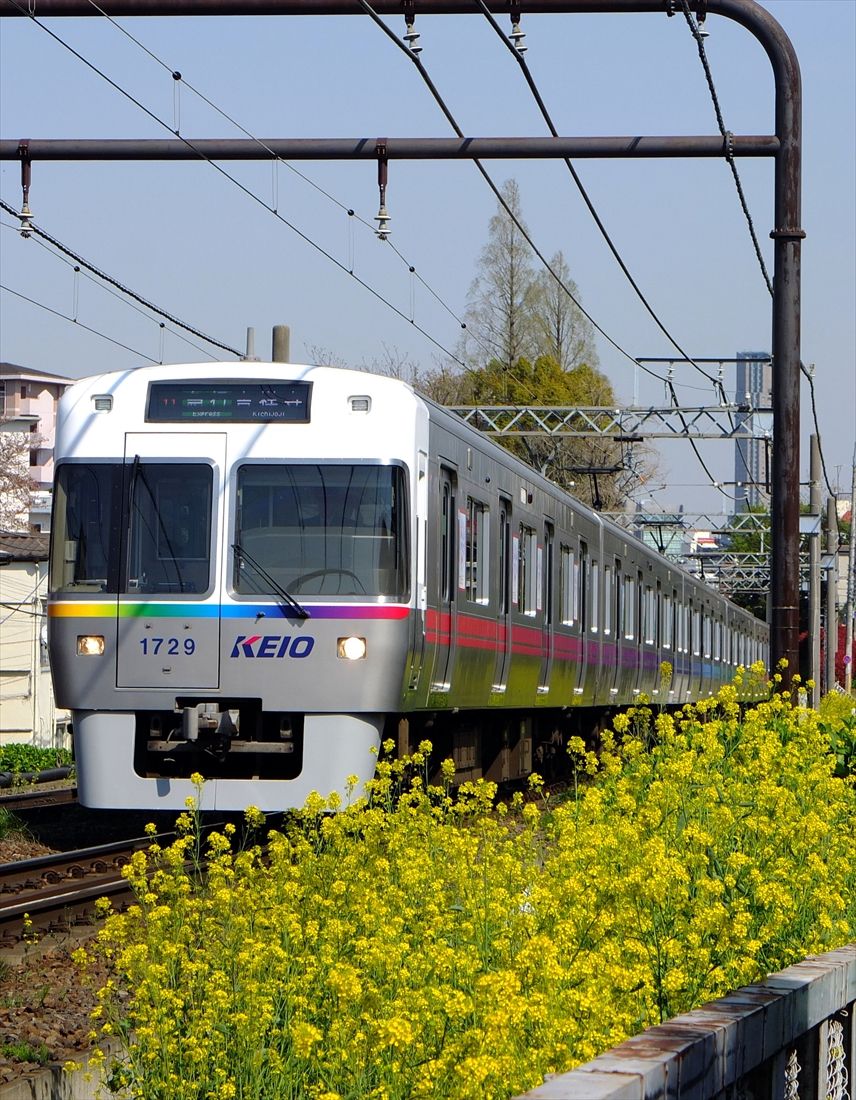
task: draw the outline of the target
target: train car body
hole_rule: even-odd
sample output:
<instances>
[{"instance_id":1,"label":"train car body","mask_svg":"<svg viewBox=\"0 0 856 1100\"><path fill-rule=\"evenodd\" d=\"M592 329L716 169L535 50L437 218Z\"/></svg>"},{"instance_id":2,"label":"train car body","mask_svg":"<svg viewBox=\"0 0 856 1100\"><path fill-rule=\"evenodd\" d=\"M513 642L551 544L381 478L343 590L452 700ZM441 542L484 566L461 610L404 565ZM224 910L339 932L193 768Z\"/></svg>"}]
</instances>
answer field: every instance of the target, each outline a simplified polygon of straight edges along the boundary
<instances>
[{"instance_id":1,"label":"train car body","mask_svg":"<svg viewBox=\"0 0 856 1100\"><path fill-rule=\"evenodd\" d=\"M84 378L63 395L58 417L49 604L49 648L57 701L72 710L81 802L91 806L179 808L195 790L190 775L203 775L202 808L235 810L252 803L268 811L300 806L311 791L346 793L353 775L357 793L372 774L380 739L392 735L405 752L426 735L440 754L454 756L459 776L511 779L549 763L567 735L601 710L633 703L642 691L663 704L698 700L732 679L737 667L766 659L767 627L623 531L602 519L457 418L396 380L355 371L285 364L157 366Z\"/></svg>"}]
</instances>

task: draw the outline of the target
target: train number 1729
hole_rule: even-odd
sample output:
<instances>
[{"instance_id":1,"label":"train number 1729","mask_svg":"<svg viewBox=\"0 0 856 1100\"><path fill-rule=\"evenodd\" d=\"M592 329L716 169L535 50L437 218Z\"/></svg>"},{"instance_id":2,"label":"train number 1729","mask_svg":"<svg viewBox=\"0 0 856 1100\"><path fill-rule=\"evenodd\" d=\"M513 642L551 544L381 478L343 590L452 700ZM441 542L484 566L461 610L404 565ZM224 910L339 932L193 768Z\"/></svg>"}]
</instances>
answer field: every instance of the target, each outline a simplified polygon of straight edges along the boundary
<instances>
[{"instance_id":1,"label":"train number 1729","mask_svg":"<svg viewBox=\"0 0 856 1100\"><path fill-rule=\"evenodd\" d=\"M143 655L178 655L182 653L189 656L195 652L196 644L193 638L180 639L176 637L165 638L161 637L145 637L140 640Z\"/></svg>"}]
</instances>

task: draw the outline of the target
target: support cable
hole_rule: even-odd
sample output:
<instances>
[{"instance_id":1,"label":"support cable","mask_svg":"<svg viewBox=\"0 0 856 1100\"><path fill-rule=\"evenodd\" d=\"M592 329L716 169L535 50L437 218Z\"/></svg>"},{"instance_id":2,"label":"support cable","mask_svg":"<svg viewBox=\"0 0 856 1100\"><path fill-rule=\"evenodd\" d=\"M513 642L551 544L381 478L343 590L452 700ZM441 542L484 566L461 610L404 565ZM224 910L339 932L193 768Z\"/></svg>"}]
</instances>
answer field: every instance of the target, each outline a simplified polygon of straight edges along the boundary
<instances>
[{"instance_id":1,"label":"support cable","mask_svg":"<svg viewBox=\"0 0 856 1100\"><path fill-rule=\"evenodd\" d=\"M275 164L281 164L324 197L339 209L374 234L374 227L352 207L346 204L288 161L275 154L268 144L249 130L195 86L180 72L171 68L166 62L129 31L94 0L88 0L92 7L152 60L201 100L205 104L270 155ZM390 248L411 274L434 298L438 303L462 328L466 327L465 323L443 299L393 243L387 239Z\"/></svg>"},{"instance_id":2,"label":"support cable","mask_svg":"<svg viewBox=\"0 0 856 1100\"><path fill-rule=\"evenodd\" d=\"M192 141L175 131L170 125L53 31L16 0L9 0L12 5L87 67L159 125L173 134L202 161L208 164L251 199L262 207L309 245L410 325L451 360L465 367L459 358L374 287L351 270L323 247L272 207L259 196L195 146Z\"/></svg>"},{"instance_id":3,"label":"support cable","mask_svg":"<svg viewBox=\"0 0 856 1100\"><path fill-rule=\"evenodd\" d=\"M731 171L757 259L769 294L773 296L773 284L765 265L753 219L750 213L733 153L732 142L733 134L726 129L712 73L704 45L705 34L692 14L687 0L681 0L682 9L687 23L696 42L700 60L703 67L719 129L724 142L724 154ZM808 381L815 434L817 438L824 478L829 496L834 496L827 470L821 442L821 437L816 404L814 376L800 360L800 371Z\"/></svg>"},{"instance_id":4,"label":"support cable","mask_svg":"<svg viewBox=\"0 0 856 1100\"><path fill-rule=\"evenodd\" d=\"M708 379L718 391L724 404L728 403L721 380L700 366L692 357L688 355L668 330L648 300L624 261L595 207L583 183L570 158L564 156L563 160L570 173L576 187L605 242L636 295L657 326L671 344L690 365ZM520 67L525 79L552 136L558 138L559 134L521 51L505 34L483 0L476 0L477 5L504 45L510 52Z\"/></svg>"},{"instance_id":5,"label":"support cable","mask_svg":"<svg viewBox=\"0 0 856 1100\"><path fill-rule=\"evenodd\" d=\"M110 342L115 345L154 364L159 361L152 357L131 347L80 321L48 306L44 303L35 300L12 288L0 283L0 289L44 310Z\"/></svg>"},{"instance_id":6,"label":"support cable","mask_svg":"<svg viewBox=\"0 0 856 1100\"><path fill-rule=\"evenodd\" d=\"M101 270L31 221L29 229L30 232L46 241L81 267L89 271L102 281L157 315L163 317L171 323L214 346L231 353L240 358L242 353L229 345L208 336L203 332L189 325L160 307L149 301L116 279ZM13 216L18 216L14 208L0 198L0 208Z\"/></svg>"},{"instance_id":7,"label":"support cable","mask_svg":"<svg viewBox=\"0 0 856 1100\"><path fill-rule=\"evenodd\" d=\"M68 266L76 274L81 273L95 286L111 295L152 323L156 323L149 312L156 307L148 306L142 307L126 297L124 288L116 289L99 281L84 268L98 272L90 263L77 256L68 249L63 249L65 255L55 252L49 245L39 238L42 232L38 227L33 226L31 231L35 243L54 259ZM168 328L171 334L211 359L217 362L217 356L186 336L180 331L173 328ZM0 222L0 227L20 235L20 226L5 222ZM0 207L8 212L9 206L0 198ZM192 331L190 327L182 325L183 329ZM160 311L159 315L169 317L169 315ZM75 261L66 257L70 254ZM161 329L166 326L160 321ZM235 352L239 358L241 353Z\"/></svg>"},{"instance_id":8,"label":"support cable","mask_svg":"<svg viewBox=\"0 0 856 1100\"><path fill-rule=\"evenodd\" d=\"M647 373L665 384L676 407L679 403L673 383L641 363L613 339L598 323L571 292L536 245L527 231L512 211L494 182L480 161L475 158L473 162L485 180L500 204L543 265L569 298L602 336L619 352ZM393 42L413 63L449 123L458 137L464 140L465 136L418 56L398 38L374 10L367 0L358 0L361 7ZM704 461L694 441L690 439L690 444L699 462L715 488L731 499L737 499L730 494L726 494Z\"/></svg>"}]
</instances>

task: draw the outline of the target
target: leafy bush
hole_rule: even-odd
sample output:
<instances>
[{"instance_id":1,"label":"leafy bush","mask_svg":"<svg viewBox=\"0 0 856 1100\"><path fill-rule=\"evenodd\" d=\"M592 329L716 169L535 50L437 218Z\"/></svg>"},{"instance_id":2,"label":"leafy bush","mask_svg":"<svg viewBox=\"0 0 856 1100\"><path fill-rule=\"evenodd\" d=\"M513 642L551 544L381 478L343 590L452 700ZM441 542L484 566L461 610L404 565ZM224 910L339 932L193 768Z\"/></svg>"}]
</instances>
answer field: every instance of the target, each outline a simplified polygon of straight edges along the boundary
<instances>
[{"instance_id":1,"label":"leafy bush","mask_svg":"<svg viewBox=\"0 0 856 1100\"><path fill-rule=\"evenodd\" d=\"M570 746L582 782L562 805L544 798L496 806L492 783L465 783L456 794L426 786L425 743L410 761L380 761L369 798L332 815L336 800L313 796L287 829L270 834L268 850L231 851L230 827L206 840L209 869L203 877L194 859L201 842L193 801L181 824L186 834L168 849L136 853L127 871L138 901L127 913L108 914L96 950L112 961L115 976L100 993L98 1032L122 1038L126 1053L107 1068L112 1086L147 1100L327 1100L509 1097L588 1059L629 1035L804 957L843 944L856 935L856 848L852 843L856 787L834 774L835 760L818 716L779 695L742 714L733 687L672 715L638 707L617 718L597 759L578 741Z\"/></svg>"},{"instance_id":2,"label":"leafy bush","mask_svg":"<svg viewBox=\"0 0 856 1100\"><path fill-rule=\"evenodd\" d=\"M0 771L16 773L35 772L73 764L72 753L64 749L48 749L20 743L0 745Z\"/></svg>"}]
</instances>

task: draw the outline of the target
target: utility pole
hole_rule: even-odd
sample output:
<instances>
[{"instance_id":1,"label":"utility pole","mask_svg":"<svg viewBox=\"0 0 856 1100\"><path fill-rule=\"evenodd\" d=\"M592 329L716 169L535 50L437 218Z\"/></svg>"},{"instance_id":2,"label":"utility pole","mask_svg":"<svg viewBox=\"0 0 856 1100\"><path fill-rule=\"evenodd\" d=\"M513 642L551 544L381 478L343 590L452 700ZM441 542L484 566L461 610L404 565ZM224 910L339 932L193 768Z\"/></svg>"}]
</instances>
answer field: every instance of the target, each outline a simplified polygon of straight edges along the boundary
<instances>
[{"instance_id":1,"label":"utility pole","mask_svg":"<svg viewBox=\"0 0 856 1100\"><path fill-rule=\"evenodd\" d=\"M836 505L833 496L827 499L827 519L826 548L830 563L827 573L826 608L826 692L833 690L836 682L835 675L835 661L837 650L838 633L837 612L837 580L838 534Z\"/></svg>"},{"instance_id":2,"label":"utility pole","mask_svg":"<svg viewBox=\"0 0 856 1100\"><path fill-rule=\"evenodd\" d=\"M856 523L854 523L854 514L856 503L856 449L854 449L851 495L851 513L848 564L848 575L846 608L845 659L845 676L844 685L846 692L850 693L852 689L852 655L854 631L854 614L856 614Z\"/></svg>"},{"instance_id":3,"label":"utility pole","mask_svg":"<svg viewBox=\"0 0 856 1100\"><path fill-rule=\"evenodd\" d=\"M811 697L812 706L818 708L821 692L821 597L820 564L820 520L822 504L821 493L821 463L818 436L813 433L810 437L810 505L809 509L813 522L817 522L817 528L809 534L809 636L810 656L809 675L814 684ZM827 627L827 646L829 632Z\"/></svg>"}]
</instances>

